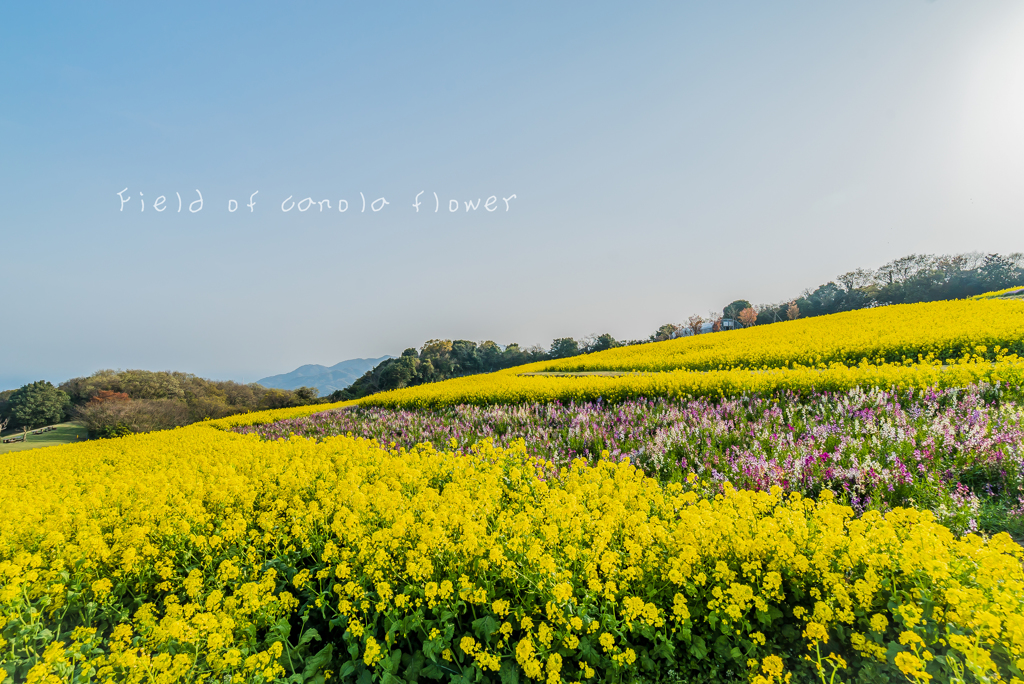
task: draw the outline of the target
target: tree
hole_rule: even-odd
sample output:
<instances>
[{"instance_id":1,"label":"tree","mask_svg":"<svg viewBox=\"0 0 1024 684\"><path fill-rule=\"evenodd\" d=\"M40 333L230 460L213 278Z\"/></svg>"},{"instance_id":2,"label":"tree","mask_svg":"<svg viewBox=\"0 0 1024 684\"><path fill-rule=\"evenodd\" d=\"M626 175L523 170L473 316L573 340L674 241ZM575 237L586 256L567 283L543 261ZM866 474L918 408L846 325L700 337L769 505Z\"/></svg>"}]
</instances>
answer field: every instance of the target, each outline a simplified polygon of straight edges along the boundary
<instances>
[{"instance_id":1,"label":"tree","mask_svg":"<svg viewBox=\"0 0 1024 684\"><path fill-rule=\"evenodd\" d=\"M417 376L417 372L420 362L416 355L408 356L404 355L398 359L388 360L378 366L381 370L377 373L382 389L399 389L411 385Z\"/></svg>"},{"instance_id":2,"label":"tree","mask_svg":"<svg viewBox=\"0 0 1024 684\"><path fill-rule=\"evenodd\" d=\"M736 319L742 310L753 307L747 300L736 300L723 308L723 316L726 318Z\"/></svg>"},{"instance_id":3,"label":"tree","mask_svg":"<svg viewBox=\"0 0 1024 684\"><path fill-rule=\"evenodd\" d=\"M614 339L610 334L605 333L596 337L587 347L587 352L590 353L602 351L619 346L619 342Z\"/></svg>"},{"instance_id":4,"label":"tree","mask_svg":"<svg viewBox=\"0 0 1024 684\"><path fill-rule=\"evenodd\" d=\"M501 369L502 349L498 344L490 340L480 342L477 352L479 367L482 372L492 372Z\"/></svg>"},{"instance_id":5,"label":"tree","mask_svg":"<svg viewBox=\"0 0 1024 684\"><path fill-rule=\"evenodd\" d=\"M694 314L687 319L686 325L693 335L699 335L705 321L702 316Z\"/></svg>"},{"instance_id":6,"label":"tree","mask_svg":"<svg viewBox=\"0 0 1024 684\"><path fill-rule=\"evenodd\" d=\"M101 390L90 399L89 404L100 403L107 401L130 401L131 397L127 393L121 392L116 392L109 390Z\"/></svg>"},{"instance_id":7,"label":"tree","mask_svg":"<svg viewBox=\"0 0 1024 684\"><path fill-rule=\"evenodd\" d=\"M671 338L676 335L680 327L673 324L667 324L669 323L663 325L654 333L649 337L650 341L663 341Z\"/></svg>"},{"instance_id":8,"label":"tree","mask_svg":"<svg viewBox=\"0 0 1024 684\"><path fill-rule=\"evenodd\" d=\"M17 390L6 390L1 392L0 393L0 419L5 417L10 418L9 400L10 398Z\"/></svg>"},{"instance_id":9,"label":"tree","mask_svg":"<svg viewBox=\"0 0 1024 684\"><path fill-rule=\"evenodd\" d=\"M717 332L721 331L722 327L722 314L716 311L709 311L709 317L707 321L712 323L711 332Z\"/></svg>"},{"instance_id":10,"label":"tree","mask_svg":"<svg viewBox=\"0 0 1024 684\"><path fill-rule=\"evenodd\" d=\"M571 337L569 338L559 338L554 340L548 355L553 359L565 358L578 355L579 353L579 344Z\"/></svg>"},{"instance_id":11,"label":"tree","mask_svg":"<svg viewBox=\"0 0 1024 684\"><path fill-rule=\"evenodd\" d=\"M448 340L430 339L420 348L420 358L423 360L431 358L447 357L452 350L452 342Z\"/></svg>"},{"instance_id":12,"label":"tree","mask_svg":"<svg viewBox=\"0 0 1024 684\"><path fill-rule=\"evenodd\" d=\"M755 323L757 319L757 312L751 307L747 307L740 311L737 318L742 326L749 327Z\"/></svg>"},{"instance_id":13,"label":"tree","mask_svg":"<svg viewBox=\"0 0 1024 684\"><path fill-rule=\"evenodd\" d=\"M316 387L310 387L302 386L293 391L295 399L303 405L306 405L316 403L319 391Z\"/></svg>"},{"instance_id":14,"label":"tree","mask_svg":"<svg viewBox=\"0 0 1024 684\"><path fill-rule=\"evenodd\" d=\"M50 424L61 422L70 403L68 394L60 390L47 381L38 381L22 387L11 395L8 404L11 417L18 424L27 429L32 429Z\"/></svg>"},{"instance_id":15,"label":"tree","mask_svg":"<svg viewBox=\"0 0 1024 684\"><path fill-rule=\"evenodd\" d=\"M454 340L451 345L450 357L454 366L454 372L461 375L470 374L474 374L480 372L480 361L478 353L478 348L476 343L468 340Z\"/></svg>"},{"instance_id":16,"label":"tree","mask_svg":"<svg viewBox=\"0 0 1024 684\"><path fill-rule=\"evenodd\" d=\"M271 388L261 397L259 409L273 409L291 407L296 405L295 399L293 393L289 391L275 388Z\"/></svg>"},{"instance_id":17,"label":"tree","mask_svg":"<svg viewBox=\"0 0 1024 684\"><path fill-rule=\"evenodd\" d=\"M167 429L190 423L189 407L183 402L171 399L147 399L135 400L128 398L126 394L117 393L101 399L97 397L75 410L73 415L85 424L91 437L103 438L118 437L133 433Z\"/></svg>"},{"instance_id":18,"label":"tree","mask_svg":"<svg viewBox=\"0 0 1024 684\"><path fill-rule=\"evenodd\" d=\"M794 300L789 305L787 309L787 317L789 320L793 320L797 319L800 315L800 310L798 306Z\"/></svg>"},{"instance_id":19,"label":"tree","mask_svg":"<svg viewBox=\"0 0 1024 684\"><path fill-rule=\"evenodd\" d=\"M872 283L874 279L874 272L859 267L858 269L845 273L837 277L837 280L849 291L866 287Z\"/></svg>"}]
</instances>

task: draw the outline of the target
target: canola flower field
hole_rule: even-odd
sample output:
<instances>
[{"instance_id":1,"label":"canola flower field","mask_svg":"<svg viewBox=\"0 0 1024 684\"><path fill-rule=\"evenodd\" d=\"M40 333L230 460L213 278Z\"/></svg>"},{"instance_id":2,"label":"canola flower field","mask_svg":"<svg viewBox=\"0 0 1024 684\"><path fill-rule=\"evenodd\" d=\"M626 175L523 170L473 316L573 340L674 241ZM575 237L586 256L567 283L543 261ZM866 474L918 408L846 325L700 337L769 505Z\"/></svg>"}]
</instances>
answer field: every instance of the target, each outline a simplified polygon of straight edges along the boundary
<instances>
[{"instance_id":1,"label":"canola flower field","mask_svg":"<svg viewBox=\"0 0 1024 684\"><path fill-rule=\"evenodd\" d=\"M1024 301L981 299L897 305L861 310L724 332L720 334L684 337L658 344L622 347L602 353L537 364L546 371L641 371L763 369L799 366L818 367L834 364L853 366L864 363L918 363L924 360L939 362L979 357L994 361L1010 355L1024 356Z\"/></svg>"},{"instance_id":2,"label":"canola flower field","mask_svg":"<svg viewBox=\"0 0 1024 684\"><path fill-rule=\"evenodd\" d=\"M855 332L852 314L813 319L815 334L797 335L801 321L637 347L638 361L617 359L623 377L523 377L528 367L367 397L353 415L381 417L380 437L401 424L439 438L451 423L449 443L410 445L417 438L381 440L340 433L347 416L322 433L284 435L268 424L347 406L307 407L233 417L168 431L4 455L0 464L0 664L8 682L483 682L919 682L1024 682L1024 551L1008 534L966 534L929 502L908 501L903 487L961 483L972 474L1011 497L1019 475L1021 302L991 299L896 316L897 306L857 313L861 324L890 331L883 345ZM717 367L696 346L716 341L724 350ZM836 484L857 479L868 486L852 498ZM953 487L949 505L971 506L970 495ZM573 363L606 363L598 353ZM936 311L961 315L948 325ZM545 423L547 439L530 433Z\"/></svg>"},{"instance_id":3,"label":"canola flower field","mask_svg":"<svg viewBox=\"0 0 1024 684\"><path fill-rule=\"evenodd\" d=\"M773 487L814 497L827 488L859 514L869 509L884 512L901 505L932 510L937 520L959 533L979 530L1024 532L1024 406L996 387L973 385L968 388L921 392L886 391L877 389L772 398L750 395L716 401L701 399L677 402L661 398L628 400L623 402L545 403L487 406L461 405L432 410L351 407L235 430L271 440L296 436L318 439L348 434L409 448L424 441L439 449L466 451L485 439L507 448L522 438L529 453L563 468L575 460L628 462L659 481L682 481L692 472L708 485L711 496L728 482L739 488L768 491Z\"/></svg>"}]
</instances>

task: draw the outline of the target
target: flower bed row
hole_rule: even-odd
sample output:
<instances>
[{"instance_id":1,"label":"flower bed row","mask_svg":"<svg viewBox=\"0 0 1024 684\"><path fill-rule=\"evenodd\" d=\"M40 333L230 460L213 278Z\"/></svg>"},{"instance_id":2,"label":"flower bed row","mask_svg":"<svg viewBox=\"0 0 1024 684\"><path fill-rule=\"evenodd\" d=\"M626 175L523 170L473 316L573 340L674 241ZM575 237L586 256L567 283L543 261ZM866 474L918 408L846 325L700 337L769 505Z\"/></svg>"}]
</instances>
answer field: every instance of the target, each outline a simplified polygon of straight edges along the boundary
<instances>
[{"instance_id":1,"label":"flower bed row","mask_svg":"<svg viewBox=\"0 0 1024 684\"><path fill-rule=\"evenodd\" d=\"M720 490L726 480L737 487L768 491L772 486L813 497L826 488L859 513L910 505L931 510L939 521L960 533L982 529L1024 531L1024 407L1000 387L975 385L962 389L911 391L859 390L811 395L747 396L716 401L704 400L635 399L622 402L544 403L486 406L462 405L429 410L350 407L236 430L274 439L296 435L318 439L348 433L406 447L428 441L438 448L466 449L485 438L505 447L522 438L530 454L563 466L578 458L627 461L663 481L681 480L693 472L707 485L707 494Z\"/></svg>"}]
</instances>

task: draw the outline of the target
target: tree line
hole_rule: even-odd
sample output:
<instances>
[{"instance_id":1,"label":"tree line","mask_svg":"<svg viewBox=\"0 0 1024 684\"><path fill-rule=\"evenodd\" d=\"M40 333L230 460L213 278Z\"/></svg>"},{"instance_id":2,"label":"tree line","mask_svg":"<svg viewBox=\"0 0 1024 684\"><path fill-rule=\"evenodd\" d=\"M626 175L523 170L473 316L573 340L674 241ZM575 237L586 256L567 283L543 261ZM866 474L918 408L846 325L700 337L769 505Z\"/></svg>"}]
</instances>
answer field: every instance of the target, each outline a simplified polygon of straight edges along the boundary
<instances>
[{"instance_id":1,"label":"tree line","mask_svg":"<svg viewBox=\"0 0 1024 684\"><path fill-rule=\"evenodd\" d=\"M740 299L705 315L692 314L684 322L663 324L646 339L618 341L606 333L578 341L570 337L555 339L547 350L537 345L524 350L516 343L502 347L491 340L478 344L465 340L430 340L419 349L409 348L399 358L386 360L365 374L349 387L333 393L323 401L340 401L360 398L378 392L423 384L471 374L491 372L536 361L559 359L622 346L641 344L694 335L885 305L957 299L1024 284L1024 254L1014 253L1010 255L967 253L954 255L911 255L894 260L875 270L859 269L845 273L813 290L806 290L798 297L775 303L752 305L748 300Z\"/></svg>"},{"instance_id":2,"label":"tree line","mask_svg":"<svg viewBox=\"0 0 1024 684\"><path fill-rule=\"evenodd\" d=\"M18 389L0 392L0 422L6 419L12 429L32 429L73 419L83 422L93 437L106 437L175 427L249 411L297 406L317 402L317 389L304 387L293 390L267 388L255 383L243 384L230 381L213 381L183 372L132 370L101 370L89 376L73 378L57 386L45 381L30 383Z\"/></svg>"},{"instance_id":3,"label":"tree line","mask_svg":"<svg viewBox=\"0 0 1024 684\"><path fill-rule=\"evenodd\" d=\"M885 305L960 299L1024 284L1024 253L1013 253L1009 255L973 253L936 255L913 254L894 260L875 270L859 269L845 273L813 290L806 290L797 298L788 302L758 306L757 323L767 323L783 319L786 309L795 304L801 316L816 316Z\"/></svg>"},{"instance_id":4,"label":"tree line","mask_svg":"<svg viewBox=\"0 0 1024 684\"><path fill-rule=\"evenodd\" d=\"M657 341L704 332L715 332L728 328L745 327L887 305L960 299L1024 284L1024 254L982 254L977 252L951 255L924 255L914 254L894 260L874 270L860 268L843 274L813 290L807 289L798 297L779 302L753 305L748 300L736 300L719 311L715 310L704 316L695 313L682 323L663 324L651 337L649 341Z\"/></svg>"},{"instance_id":5,"label":"tree line","mask_svg":"<svg viewBox=\"0 0 1024 684\"><path fill-rule=\"evenodd\" d=\"M515 342L502 347L493 341L476 342L465 340L429 340L419 349L407 348L400 357L385 360L359 378L347 388L333 392L324 400L333 402L360 398L377 392L429 383L466 375L492 372L541 360L561 358L608 349L622 344L606 333L578 341L572 338L561 338L554 340L549 350L537 345L525 349Z\"/></svg>"}]
</instances>

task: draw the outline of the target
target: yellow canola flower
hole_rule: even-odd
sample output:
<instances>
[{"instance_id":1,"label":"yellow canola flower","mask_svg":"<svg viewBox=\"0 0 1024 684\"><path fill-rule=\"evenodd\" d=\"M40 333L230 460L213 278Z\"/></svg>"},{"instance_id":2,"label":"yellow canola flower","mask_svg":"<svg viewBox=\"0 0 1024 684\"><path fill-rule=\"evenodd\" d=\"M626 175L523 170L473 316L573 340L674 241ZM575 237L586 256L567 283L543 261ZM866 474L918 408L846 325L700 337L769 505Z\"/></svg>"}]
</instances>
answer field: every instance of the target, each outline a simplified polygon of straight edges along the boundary
<instances>
[{"instance_id":1,"label":"yellow canola flower","mask_svg":"<svg viewBox=\"0 0 1024 684\"><path fill-rule=\"evenodd\" d=\"M1024 355L1024 300L953 300L878 307L702 335L684 337L662 342L616 348L599 353L532 365L543 371L643 371L746 369L756 370L797 366L816 367L838 362L848 366L862 363L920 361L919 357L938 362L961 358L965 352L972 356L982 347L989 360L995 360L997 346L1008 354Z\"/></svg>"},{"instance_id":2,"label":"yellow canola flower","mask_svg":"<svg viewBox=\"0 0 1024 684\"><path fill-rule=\"evenodd\" d=\"M971 299L886 306L625 347L554 361L542 361L492 373L476 375L376 394L358 400L250 413L204 422L202 426L222 429L273 422L353 405L422 408L464 403L493 404L547 401L618 400L636 397L720 397L752 392L796 391L845 391L857 386L908 389L960 387L981 382L1024 384L1024 299ZM605 372L620 374L611 376L528 375L534 373Z\"/></svg>"},{"instance_id":3,"label":"yellow canola flower","mask_svg":"<svg viewBox=\"0 0 1024 684\"><path fill-rule=\"evenodd\" d=\"M735 638L766 677L794 671L793 648L778 648L781 630L757 621L770 613L795 626L793 640L839 648L841 634L857 634L848 651L874 659L894 624L907 673L917 677L947 653L979 672L1009 677L1005 665L1024 659L1024 552L1006 535L956 537L927 512L902 509L856 517L825 491L817 500L730 488L703 500L681 483L662 484L626 463L578 461L556 472L528 455L521 443L503 450L485 442L465 454L423 446L402 450L347 436L277 441L197 427L4 455L0 465L0 573L5 591L0 599L5 639L0 652L3 663L35 663L43 651L55 657L37 675L63 677L88 658L100 681L273 681L290 667L282 642L306 605L339 625L359 667L376 668L406 643L429 636L438 661L487 669L515 661L527 678L553 680L569 672L608 678L614 669L636 669L653 653L653 640L675 639L680 653L701 639ZM423 625L421 636L385 630L414 611ZM24 638L44 628L53 634L46 647ZM60 612L46 611L58 593L64 602Z\"/></svg>"},{"instance_id":4,"label":"yellow canola flower","mask_svg":"<svg viewBox=\"0 0 1024 684\"><path fill-rule=\"evenodd\" d=\"M506 371L466 377L375 394L361 400L362 405L412 409L425 409L461 404L514 404L552 401L575 402L596 400L619 401L641 397L723 397L751 393L766 394L783 391L805 394L816 392L844 392L856 387L913 390L967 386L980 383L1024 385L1024 359L1013 358L992 362L976 359L946 365L922 363L848 366L838 363L822 368L799 367L758 370L673 370L656 373L635 373L616 376L527 376Z\"/></svg>"}]
</instances>

